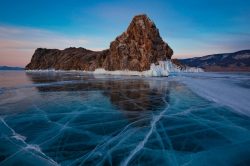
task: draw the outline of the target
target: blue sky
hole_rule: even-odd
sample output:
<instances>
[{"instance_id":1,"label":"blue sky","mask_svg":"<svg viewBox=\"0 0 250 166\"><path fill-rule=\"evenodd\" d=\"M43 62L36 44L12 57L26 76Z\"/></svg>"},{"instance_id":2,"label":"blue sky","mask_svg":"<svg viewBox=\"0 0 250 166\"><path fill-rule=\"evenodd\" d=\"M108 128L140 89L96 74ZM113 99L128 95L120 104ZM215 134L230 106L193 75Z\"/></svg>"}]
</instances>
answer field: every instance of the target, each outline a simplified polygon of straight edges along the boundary
<instances>
[{"instance_id":1,"label":"blue sky","mask_svg":"<svg viewBox=\"0 0 250 166\"><path fill-rule=\"evenodd\" d=\"M101 50L109 47L109 43L126 29L134 15L145 13L153 20L160 31L161 36L174 50L174 58L181 58L199 56L216 53L229 52L237 51L243 49L250 49L250 12L249 8L250 4L250 0L191 0L187 1L181 0L115 0L102 1L100 0L74 0L68 1L62 0L58 1L54 0L39 0L15 0L0 0L0 65L21 66L25 66L29 61L34 51L37 47L58 48L62 49L70 46L83 47L95 50Z\"/></svg>"}]
</instances>

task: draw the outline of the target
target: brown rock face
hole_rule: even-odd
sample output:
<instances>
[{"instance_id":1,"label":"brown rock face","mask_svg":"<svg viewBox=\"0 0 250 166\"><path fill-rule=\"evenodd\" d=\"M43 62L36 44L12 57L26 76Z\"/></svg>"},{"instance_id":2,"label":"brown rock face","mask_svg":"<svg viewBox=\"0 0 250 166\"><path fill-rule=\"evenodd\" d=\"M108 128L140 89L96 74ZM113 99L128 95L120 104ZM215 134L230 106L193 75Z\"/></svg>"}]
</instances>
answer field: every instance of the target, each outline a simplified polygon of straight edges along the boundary
<instances>
[{"instance_id":1,"label":"brown rock face","mask_svg":"<svg viewBox=\"0 0 250 166\"><path fill-rule=\"evenodd\" d=\"M170 59L173 53L172 49L163 41L159 34L159 32L154 23L145 15L139 15L134 17L128 28L126 32L116 38L115 41L111 42L110 47L110 54L107 58L104 63L104 68L108 70L124 70L124 69L140 71L149 70L151 63L156 63L161 60Z\"/></svg>"},{"instance_id":2,"label":"brown rock face","mask_svg":"<svg viewBox=\"0 0 250 166\"><path fill-rule=\"evenodd\" d=\"M88 50L83 48L68 48L63 50L53 49L38 48L33 55L31 61L26 67L26 69L31 70L55 69L56 70L81 70L92 71L96 69L97 68L101 68L104 61L106 57L109 53L109 50L99 51L100 52Z\"/></svg>"},{"instance_id":3,"label":"brown rock face","mask_svg":"<svg viewBox=\"0 0 250 166\"><path fill-rule=\"evenodd\" d=\"M171 59L173 52L171 48L164 42L160 36L159 32L154 23L145 15L139 15L134 17L128 28L126 32L116 38L110 45L110 49L102 51L97 52L89 50L82 48L68 48L64 50L50 49L42 49L40 48L36 50L32 58L30 63L26 67L26 69L50 69L52 68L58 70L81 70L92 71L98 68L104 68L107 70L125 70L140 71L149 70L151 63L157 63L162 60Z\"/></svg>"}]
</instances>

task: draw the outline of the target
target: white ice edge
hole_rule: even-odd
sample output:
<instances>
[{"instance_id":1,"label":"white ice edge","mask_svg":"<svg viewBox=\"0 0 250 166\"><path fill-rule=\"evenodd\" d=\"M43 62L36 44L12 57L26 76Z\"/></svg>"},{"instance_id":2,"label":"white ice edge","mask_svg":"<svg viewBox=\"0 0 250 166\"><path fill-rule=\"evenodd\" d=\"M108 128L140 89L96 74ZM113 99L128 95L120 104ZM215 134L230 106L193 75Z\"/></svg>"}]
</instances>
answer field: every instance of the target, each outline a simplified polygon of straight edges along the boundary
<instances>
[{"instance_id":1,"label":"white ice edge","mask_svg":"<svg viewBox=\"0 0 250 166\"><path fill-rule=\"evenodd\" d=\"M169 76L170 74L170 73L189 72L202 72L204 71L200 68L188 67L184 69L182 69L176 65L171 62L172 61L166 60L168 61L161 61L157 62L160 64L156 65L152 63L150 67L150 70L143 71L139 71L121 70L109 71L102 68L98 68L94 71L90 71L74 70L57 70L53 69L37 70L26 70L26 72L80 72L92 74L96 74L113 75L132 75L137 76L156 77Z\"/></svg>"},{"instance_id":2,"label":"white ice edge","mask_svg":"<svg viewBox=\"0 0 250 166\"><path fill-rule=\"evenodd\" d=\"M236 112L250 117L250 94L250 90L239 86L235 86L235 81L233 77L229 78L219 79L214 79L217 77L221 77L222 75L221 74L211 73L209 76L211 77L202 77L197 73L195 74L190 74L186 75L184 74L180 75L179 80L183 82L185 84L194 92L198 95L208 100L219 104L220 105L226 106L231 108Z\"/></svg>"}]
</instances>

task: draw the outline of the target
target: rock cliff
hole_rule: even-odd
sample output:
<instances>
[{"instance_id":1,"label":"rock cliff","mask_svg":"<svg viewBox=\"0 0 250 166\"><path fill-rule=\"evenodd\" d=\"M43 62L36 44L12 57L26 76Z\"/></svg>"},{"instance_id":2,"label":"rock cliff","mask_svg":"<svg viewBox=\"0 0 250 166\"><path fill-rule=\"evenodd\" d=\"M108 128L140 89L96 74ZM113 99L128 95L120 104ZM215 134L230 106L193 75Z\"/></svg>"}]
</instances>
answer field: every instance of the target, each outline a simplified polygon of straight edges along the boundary
<instances>
[{"instance_id":1,"label":"rock cliff","mask_svg":"<svg viewBox=\"0 0 250 166\"><path fill-rule=\"evenodd\" d=\"M93 51L82 48L68 48L63 50L53 49L38 48L33 55L30 63L26 66L26 70L48 69L65 70L78 70L93 71L98 68L103 68L110 71L118 70L122 70L141 71L149 70L151 63L158 64L158 61L163 61L171 58L173 52L171 48L164 42L160 36L159 31L156 27L154 23L145 15L136 15L133 19L126 31L119 36L110 44L110 48L106 50L100 51Z\"/></svg>"}]
</instances>

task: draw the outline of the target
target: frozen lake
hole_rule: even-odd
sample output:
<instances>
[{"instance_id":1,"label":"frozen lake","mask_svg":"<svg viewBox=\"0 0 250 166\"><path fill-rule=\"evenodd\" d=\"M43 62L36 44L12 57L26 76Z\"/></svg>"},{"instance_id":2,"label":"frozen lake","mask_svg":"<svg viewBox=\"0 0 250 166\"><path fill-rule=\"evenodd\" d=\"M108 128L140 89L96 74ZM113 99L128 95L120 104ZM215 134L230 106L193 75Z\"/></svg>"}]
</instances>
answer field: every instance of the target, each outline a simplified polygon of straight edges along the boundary
<instances>
[{"instance_id":1,"label":"frozen lake","mask_svg":"<svg viewBox=\"0 0 250 166\"><path fill-rule=\"evenodd\" d=\"M0 166L19 165L73 165L151 165L198 166L204 165L250 166L250 73L201 73L172 75L168 77L107 76L68 72L58 72L26 73L22 71L0 71Z\"/></svg>"}]
</instances>

